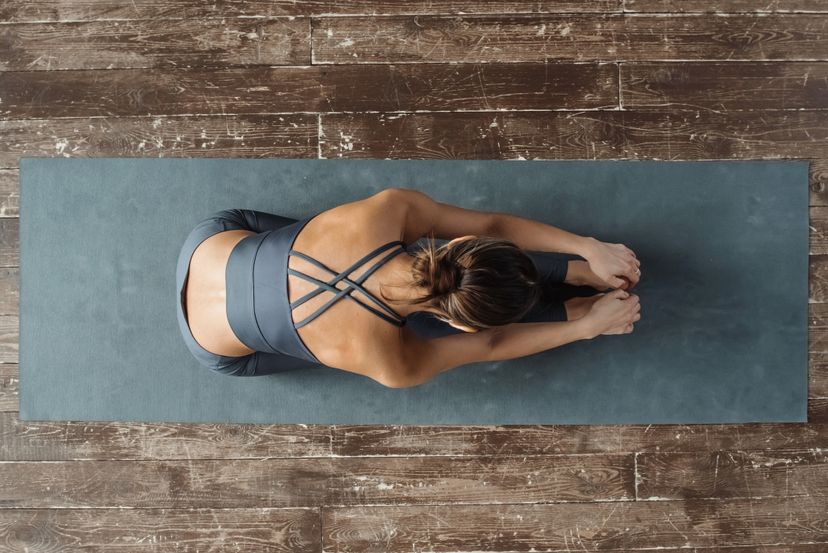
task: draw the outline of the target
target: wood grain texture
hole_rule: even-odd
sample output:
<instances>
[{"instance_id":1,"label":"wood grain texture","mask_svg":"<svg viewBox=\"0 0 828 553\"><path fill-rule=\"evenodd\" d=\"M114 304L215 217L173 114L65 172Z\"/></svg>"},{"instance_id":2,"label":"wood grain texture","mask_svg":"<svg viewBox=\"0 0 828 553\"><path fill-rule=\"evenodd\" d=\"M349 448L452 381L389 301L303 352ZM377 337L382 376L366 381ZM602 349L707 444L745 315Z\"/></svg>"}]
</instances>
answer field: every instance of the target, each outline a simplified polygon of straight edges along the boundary
<instances>
[{"instance_id":1,"label":"wood grain texture","mask_svg":"<svg viewBox=\"0 0 828 553\"><path fill-rule=\"evenodd\" d=\"M828 423L828 397L822 397L809 400L808 407L808 419L811 423L820 424Z\"/></svg>"},{"instance_id":2,"label":"wood grain texture","mask_svg":"<svg viewBox=\"0 0 828 553\"><path fill-rule=\"evenodd\" d=\"M406 553L412 551L452 552L457 551L629 551L653 548L701 548L818 542L828 547L824 504L807 497L788 498L669 501L620 501L591 504L479 505L453 505L333 508L322 508L323 546L341 553L375 551Z\"/></svg>"},{"instance_id":3,"label":"wood grain texture","mask_svg":"<svg viewBox=\"0 0 828 553\"><path fill-rule=\"evenodd\" d=\"M810 197L810 205L815 206L828 206L828 158L823 159L818 158L810 160L809 176L811 192Z\"/></svg>"},{"instance_id":4,"label":"wood grain texture","mask_svg":"<svg viewBox=\"0 0 828 553\"><path fill-rule=\"evenodd\" d=\"M207 17L247 17L258 18L284 16L358 15L371 16L389 15L448 14L559 13L622 13L622 0L545 0L541 2L533 0L489 0L482 2L475 0L412 0L404 2L389 0L248 0L242 2L224 2L206 3L199 0L68 0L5 0L0 6L0 21L12 22L126 19L197 19Z\"/></svg>"},{"instance_id":5,"label":"wood grain texture","mask_svg":"<svg viewBox=\"0 0 828 553\"><path fill-rule=\"evenodd\" d=\"M0 472L1 508L114 508L124 504L139 508L226 508L343 506L368 504L407 505L442 503L535 503L547 501L617 501L635 499L634 455L578 455L574 456L496 457L488 458L414 457L277 458L200 460L194 459L154 461L135 460L128 462L111 460L50 462L46 471L36 463L4 461ZM70 497L62 491L66 489L74 490Z\"/></svg>"},{"instance_id":6,"label":"wood grain texture","mask_svg":"<svg viewBox=\"0 0 828 553\"><path fill-rule=\"evenodd\" d=\"M828 479L824 478L828 461L828 448L813 448L808 450L781 452L757 452L723 451L692 453L642 453L636 455L637 477L637 494L639 499L744 498L783 497L801 496L814 498L828 495Z\"/></svg>"},{"instance_id":7,"label":"wood grain texture","mask_svg":"<svg viewBox=\"0 0 828 553\"><path fill-rule=\"evenodd\" d=\"M17 364L7 363L0 363L0 422L0 429L0 434L5 434L5 427L6 423L3 417L12 417L16 420L19 407L19 370ZM0 438L0 453L4 448L3 442ZM1 453L0 454L0 460L6 457Z\"/></svg>"},{"instance_id":8,"label":"wood grain texture","mask_svg":"<svg viewBox=\"0 0 828 553\"><path fill-rule=\"evenodd\" d=\"M134 424L119 422L20 421L17 412L0 413L0 461L115 460L212 459L250 459L318 457L330 455L330 430L326 425L284 424L196 424L174 423ZM4 391L17 391L17 364L0 364L0 376ZM0 396L0 402L9 403L9 397Z\"/></svg>"},{"instance_id":9,"label":"wood grain texture","mask_svg":"<svg viewBox=\"0 0 828 553\"><path fill-rule=\"evenodd\" d=\"M821 13L828 13L828 5L822 0L624 0L625 11L632 12L692 13L755 13L759 14L770 13L810 12Z\"/></svg>"},{"instance_id":10,"label":"wood grain texture","mask_svg":"<svg viewBox=\"0 0 828 553\"><path fill-rule=\"evenodd\" d=\"M390 425L383 426L335 425L332 429L332 453L342 456L373 455L419 456L430 455L471 455L488 456L511 455L590 454L616 454L636 452L709 452L722 450L735 451L753 450L798 451L828 443L828 427L809 423L783 424L763 424L684 425L531 425L481 426L412 426Z\"/></svg>"},{"instance_id":11,"label":"wood grain texture","mask_svg":"<svg viewBox=\"0 0 828 553\"><path fill-rule=\"evenodd\" d=\"M19 171L16 169L0 169L0 217L19 216ZM0 297L0 304L2 304L4 298Z\"/></svg>"},{"instance_id":12,"label":"wood grain texture","mask_svg":"<svg viewBox=\"0 0 828 553\"><path fill-rule=\"evenodd\" d=\"M323 158L454 159L660 159L665 160L823 158L828 144L828 111L748 111L713 113L708 110L691 112L640 111L445 113L381 114L365 113L321 115L320 151Z\"/></svg>"},{"instance_id":13,"label":"wood grain texture","mask_svg":"<svg viewBox=\"0 0 828 553\"><path fill-rule=\"evenodd\" d=\"M828 442L828 425L808 423L777 423L702 425L573 425L435 426L372 425L208 424L160 423L136 424L116 422L20 421L16 412L0 413L0 461L79 460L257 459L327 457L415 457L474 457L489 459L496 457L561 456L602 455L622 456L637 453L708 453L723 451L767 453L775 452L786 453L823 449ZM15 388L17 365L0 364L4 382Z\"/></svg>"},{"instance_id":14,"label":"wood grain texture","mask_svg":"<svg viewBox=\"0 0 828 553\"><path fill-rule=\"evenodd\" d=\"M816 207L811 207L809 216L810 220L810 254L819 256L828 255L828 207L824 206L818 206Z\"/></svg>"},{"instance_id":15,"label":"wood grain texture","mask_svg":"<svg viewBox=\"0 0 828 553\"><path fill-rule=\"evenodd\" d=\"M153 508L141 509L10 509L0 508L0 524L3 540L0 544L1 551L83 551L87 553L108 553L115 551L135 553L169 551L188 553L219 551L284 553L317 553L321 551L319 514L314 509L281 509L259 508L224 510L192 510Z\"/></svg>"},{"instance_id":16,"label":"wood grain texture","mask_svg":"<svg viewBox=\"0 0 828 553\"><path fill-rule=\"evenodd\" d=\"M130 20L42 24L14 24L0 26L0 71L19 70L25 71L79 69L145 68L248 65L255 64L285 65L310 63L310 20L306 18L271 18L266 20L229 18L202 18L197 20L188 19L158 20Z\"/></svg>"},{"instance_id":17,"label":"wood grain texture","mask_svg":"<svg viewBox=\"0 0 828 553\"><path fill-rule=\"evenodd\" d=\"M261 158L265 157L314 158L318 157L318 116L311 114L258 114L230 117L205 117L194 115L175 117L123 117L74 119L0 120L0 168L15 168L20 157L104 157L238 157ZM4 263L0 252L0 267ZM0 250L4 241L0 237Z\"/></svg>"},{"instance_id":18,"label":"wood grain texture","mask_svg":"<svg viewBox=\"0 0 828 553\"><path fill-rule=\"evenodd\" d=\"M730 61L753 60L828 60L828 16L817 14L718 17L709 15L686 17L668 17L641 15L603 15L454 16L359 18L345 17L312 19L312 63L490 62L521 62L555 60L598 61L714 60Z\"/></svg>"},{"instance_id":19,"label":"wood grain texture","mask_svg":"<svg viewBox=\"0 0 828 553\"><path fill-rule=\"evenodd\" d=\"M621 64L620 69L621 94L623 98L623 107L632 109L655 108L662 109L669 106L673 110L688 110L707 109L719 112L739 110L818 109L828 108L828 63L793 62L753 62L705 63L651 63Z\"/></svg>"},{"instance_id":20,"label":"wood grain texture","mask_svg":"<svg viewBox=\"0 0 828 553\"><path fill-rule=\"evenodd\" d=\"M709 113L705 112L639 112L621 111L557 112L447 112L384 114L367 113L252 115L217 118L203 116L16 120L0 120L0 168L15 168L20 157L46 156L203 157L309 157L338 158L461 159L737 159L824 158L828 130L828 111L802 111ZM317 118L321 118L321 133L317 144Z\"/></svg>"},{"instance_id":21,"label":"wood grain texture","mask_svg":"<svg viewBox=\"0 0 828 553\"><path fill-rule=\"evenodd\" d=\"M0 111L7 119L134 115L220 114L224 115L299 111L320 112L356 111L479 110L618 109L618 68L611 64L550 63L533 64L465 64L312 66L206 69L31 72L0 73Z\"/></svg>"},{"instance_id":22,"label":"wood grain texture","mask_svg":"<svg viewBox=\"0 0 828 553\"><path fill-rule=\"evenodd\" d=\"M439 0L395 1L5 0L0 3L0 551L158 551L439 552L644 551L711 553L826 553L828 546L825 452L828 448L828 92L828 5L822 0L590 0L507 1ZM19 420L18 316L19 304L19 159L23 156L76 157L234 157L442 159L810 159L809 358L808 423L716 425L533 425L473 426L182 424Z\"/></svg>"}]
</instances>

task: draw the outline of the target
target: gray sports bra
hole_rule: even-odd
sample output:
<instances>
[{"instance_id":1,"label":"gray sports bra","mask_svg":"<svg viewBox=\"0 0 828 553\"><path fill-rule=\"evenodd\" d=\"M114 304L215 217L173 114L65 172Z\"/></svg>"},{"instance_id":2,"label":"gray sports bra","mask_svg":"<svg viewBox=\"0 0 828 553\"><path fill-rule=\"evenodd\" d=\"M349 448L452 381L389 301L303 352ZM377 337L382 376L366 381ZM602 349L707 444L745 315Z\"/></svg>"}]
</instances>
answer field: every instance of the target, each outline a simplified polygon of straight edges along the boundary
<instances>
[{"instance_id":1,"label":"gray sports bra","mask_svg":"<svg viewBox=\"0 0 828 553\"><path fill-rule=\"evenodd\" d=\"M316 289L291 303L292 310L326 290L336 293L330 300L321 306L313 313L295 325L296 329L303 327L319 316L337 301L343 297L350 299L378 316L397 326L403 326L407 320L380 299L376 297L361 285L368 277L393 257L405 250L405 244L401 241L391 241L377 248L341 272L337 273L322 263L308 255L291 249L288 255L293 255L306 260L335 276L330 281L324 282L299 271L289 268L287 273L304 279L317 285ZM349 275L375 256L389 249L394 249L390 253L374 263L371 267L355 280L350 279ZM357 289L387 313L385 313L355 298L350 294ZM348 286L340 290L335 287L336 282L344 281Z\"/></svg>"},{"instance_id":2,"label":"gray sports bra","mask_svg":"<svg viewBox=\"0 0 828 553\"><path fill-rule=\"evenodd\" d=\"M254 350L300 357L316 363L321 363L300 338L297 330L313 321L343 297L350 299L381 318L397 326L404 326L406 319L380 299L371 294L362 284L389 260L406 250L404 242L397 240L388 242L370 252L341 272L336 272L311 256L293 249L293 244L300 231L313 216L286 224L282 223L253 235L247 236L235 245L228 259L226 270L227 310L228 322L239 340ZM293 322L292 310L326 290L334 294L327 302L301 321ZM288 267L290 256L300 257L332 275L331 279L324 281ZM288 274L316 284L316 289L290 303L288 295ZM382 252L388 252L355 280L349 275ZM355 290L364 294L375 307L352 296ZM335 285L341 281L347 285L339 290Z\"/></svg>"}]
</instances>

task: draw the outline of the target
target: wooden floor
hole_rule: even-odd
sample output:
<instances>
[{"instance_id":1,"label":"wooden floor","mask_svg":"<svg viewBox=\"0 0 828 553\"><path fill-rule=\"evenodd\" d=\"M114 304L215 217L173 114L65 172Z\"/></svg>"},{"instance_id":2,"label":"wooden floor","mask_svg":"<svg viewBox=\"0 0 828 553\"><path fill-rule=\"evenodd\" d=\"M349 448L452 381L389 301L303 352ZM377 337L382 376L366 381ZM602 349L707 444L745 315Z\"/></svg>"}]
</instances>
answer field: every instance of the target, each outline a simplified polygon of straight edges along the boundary
<instances>
[{"instance_id":1,"label":"wooden floor","mask_svg":"<svg viewBox=\"0 0 828 553\"><path fill-rule=\"evenodd\" d=\"M783 553L825 553L828 549L828 51L828 0L799 0L293 1L281 0L0 0L0 388L0 551L77 551L504 552L676 550ZM18 159L23 156L525 159L807 159L811 161L810 379L809 424L476 427L133 424L18 421Z\"/></svg>"}]
</instances>

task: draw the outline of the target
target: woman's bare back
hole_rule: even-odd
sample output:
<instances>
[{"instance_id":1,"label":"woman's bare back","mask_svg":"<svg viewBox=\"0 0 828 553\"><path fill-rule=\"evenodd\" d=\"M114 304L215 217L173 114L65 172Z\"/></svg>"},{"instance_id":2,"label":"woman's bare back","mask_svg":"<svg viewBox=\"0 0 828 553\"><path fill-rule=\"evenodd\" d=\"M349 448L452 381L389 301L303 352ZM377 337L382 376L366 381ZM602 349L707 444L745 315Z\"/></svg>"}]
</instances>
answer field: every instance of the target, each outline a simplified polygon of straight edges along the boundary
<instances>
[{"instance_id":1,"label":"woman's bare back","mask_svg":"<svg viewBox=\"0 0 828 553\"><path fill-rule=\"evenodd\" d=\"M245 237L256 233L245 230L228 230L216 234L204 240L193 253L185 292L189 327L194 338L205 349L218 355L241 356L255 352L236 338L227 320L225 270L232 248ZM359 201L338 206L321 213L308 222L296 238L292 248L318 260L335 271L344 269L381 244L390 240L402 239L403 221L387 209L378 209L376 203ZM301 339L320 361L326 365L356 372L392 340L398 340L400 329L348 301L339 300L320 316L297 330ZM332 298L332 292L323 292L294 309L292 316L294 321L303 320ZM290 256L289 267L325 282L331 279L330 274L302 258ZM289 302L293 302L317 288L315 284L289 274L288 281ZM380 285L394 264L387 263L369 277L362 285L380 299ZM358 278L374 260L354 271L350 278ZM369 301L360 291L354 291L351 295L364 303ZM340 289L347 287L340 281L335 286Z\"/></svg>"},{"instance_id":2,"label":"woman's bare back","mask_svg":"<svg viewBox=\"0 0 828 553\"><path fill-rule=\"evenodd\" d=\"M194 251L190 260L189 273L185 283L186 308L188 325L193 336L200 346L214 354L228 356L238 356L247 355L255 351L243 344L234 334L227 318L226 303L225 268L233 247L244 238L255 233L247 230L235 229L217 233L202 241Z\"/></svg>"}]
</instances>

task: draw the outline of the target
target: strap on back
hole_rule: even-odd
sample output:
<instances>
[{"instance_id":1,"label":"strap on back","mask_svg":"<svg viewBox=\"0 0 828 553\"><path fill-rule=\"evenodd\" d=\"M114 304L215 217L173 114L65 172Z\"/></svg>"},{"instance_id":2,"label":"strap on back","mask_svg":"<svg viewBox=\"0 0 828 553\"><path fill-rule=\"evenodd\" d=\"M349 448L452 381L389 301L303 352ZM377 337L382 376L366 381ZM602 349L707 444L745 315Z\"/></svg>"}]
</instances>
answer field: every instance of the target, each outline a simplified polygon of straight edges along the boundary
<instances>
[{"instance_id":1,"label":"strap on back","mask_svg":"<svg viewBox=\"0 0 828 553\"><path fill-rule=\"evenodd\" d=\"M291 310L321 293L325 291L334 292L334 296L310 315L294 326L298 329L305 326L321 314L342 297L347 297L387 321L398 326L403 326L406 320L362 286L364 281L387 261L405 250L405 244L401 241L391 241L377 248L354 263L342 272L337 273L317 260L301 252L294 250L290 250L289 255L294 255L302 258L335 276L326 283L304 273L289 268L288 273L316 284L317 288L300 298L290 303ZM357 279L350 279L348 275L381 252L399 245L401 250L391 252L378 261ZM364 303L351 295L354 290L358 290L389 314L390 316ZM348 285L342 289L337 288L333 285L341 281Z\"/></svg>"}]
</instances>

